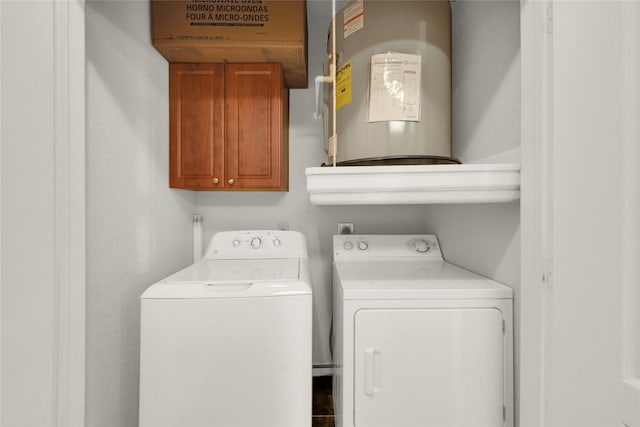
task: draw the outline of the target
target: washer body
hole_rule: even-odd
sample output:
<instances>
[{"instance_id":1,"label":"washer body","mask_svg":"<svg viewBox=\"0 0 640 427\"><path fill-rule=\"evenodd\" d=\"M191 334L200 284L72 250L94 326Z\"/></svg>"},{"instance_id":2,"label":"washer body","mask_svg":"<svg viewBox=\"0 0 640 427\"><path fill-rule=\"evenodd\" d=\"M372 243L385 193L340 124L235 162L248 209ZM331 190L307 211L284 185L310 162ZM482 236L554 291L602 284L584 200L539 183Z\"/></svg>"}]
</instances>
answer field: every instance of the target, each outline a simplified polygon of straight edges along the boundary
<instances>
[{"instance_id":1,"label":"washer body","mask_svg":"<svg viewBox=\"0 0 640 427\"><path fill-rule=\"evenodd\" d=\"M305 239L300 233L289 231L218 232L212 239L203 260L149 287L141 297L140 425L144 427L224 427L253 427L257 426L290 427L311 426L312 379L311 342L312 332L312 296Z\"/></svg>"},{"instance_id":2,"label":"washer body","mask_svg":"<svg viewBox=\"0 0 640 427\"><path fill-rule=\"evenodd\" d=\"M390 426L417 427L492 427L513 426L513 348L512 289L448 263L442 257L436 236L334 236L334 403L337 427L386 427Z\"/></svg>"}]
</instances>

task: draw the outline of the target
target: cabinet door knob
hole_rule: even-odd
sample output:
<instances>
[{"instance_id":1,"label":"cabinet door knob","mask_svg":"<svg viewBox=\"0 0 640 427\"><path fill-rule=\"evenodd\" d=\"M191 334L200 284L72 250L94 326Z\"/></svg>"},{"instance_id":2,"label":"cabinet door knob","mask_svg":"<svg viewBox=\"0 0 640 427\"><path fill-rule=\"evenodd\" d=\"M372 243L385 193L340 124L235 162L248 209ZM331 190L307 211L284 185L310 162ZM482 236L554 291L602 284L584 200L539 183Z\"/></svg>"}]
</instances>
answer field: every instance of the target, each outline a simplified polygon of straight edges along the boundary
<instances>
[{"instance_id":1,"label":"cabinet door knob","mask_svg":"<svg viewBox=\"0 0 640 427\"><path fill-rule=\"evenodd\" d=\"M213 178L213 182L214 184L218 184L219 183L219 179L217 178Z\"/></svg>"},{"instance_id":2,"label":"cabinet door knob","mask_svg":"<svg viewBox=\"0 0 640 427\"><path fill-rule=\"evenodd\" d=\"M233 185L234 183L234 179L228 179L228 181L227 181L229 185Z\"/></svg>"}]
</instances>

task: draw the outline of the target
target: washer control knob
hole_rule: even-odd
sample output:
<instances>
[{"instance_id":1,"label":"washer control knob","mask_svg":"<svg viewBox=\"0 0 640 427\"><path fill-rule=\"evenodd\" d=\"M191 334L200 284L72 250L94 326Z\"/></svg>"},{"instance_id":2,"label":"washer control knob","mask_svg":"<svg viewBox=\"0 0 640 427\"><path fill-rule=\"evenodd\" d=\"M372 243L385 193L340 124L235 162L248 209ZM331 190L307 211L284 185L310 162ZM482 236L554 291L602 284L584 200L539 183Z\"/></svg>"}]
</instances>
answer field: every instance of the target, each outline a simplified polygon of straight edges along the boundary
<instances>
[{"instance_id":1,"label":"washer control knob","mask_svg":"<svg viewBox=\"0 0 640 427\"><path fill-rule=\"evenodd\" d=\"M420 239L415 242L415 247L416 251L420 253L424 253L428 252L431 248L429 244L426 240L422 239Z\"/></svg>"},{"instance_id":2,"label":"washer control knob","mask_svg":"<svg viewBox=\"0 0 640 427\"><path fill-rule=\"evenodd\" d=\"M256 237L253 237L250 242L250 246L254 249L258 249L261 247L262 243L260 238Z\"/></svg>"},{"instance_id":3,"label":"washer control knob","mask_svg":"<svg viewBox=\"0 0 640 427\"><path fill-rule=\"evenodd\" d=\"M344 249L347 250L352 250L354 245L353 246L353 242L349 241L345 241L343 245Z\"/></svg>"},{"instance_id":4,"label":"washer control knob","mask_svg":"<svg viewBox=\"0 0 640 427\"><path fill-rule=\"evenodd\" d=\"M234 247L239 247L241 242L240 241L239 239L234 239L232 243Z\"/></svg>"},{"instance_id":5,"label":"washer control knob","mask_svg":"<svg viewBox=\"0 0 640 427\"><path fill-rule=\"evenodd\" d=\"M369 246L367 242L365 241L359 241L358 244L358 249L363 251L367 250Z\"/></svg>"},{"instance_id":6,"label":"washer control knob","mask_svg":"<svg viewBox=\"0 0 640 427\"><path fill-rule=\"evenodd\" d=\"M273 241L273 242L274 247L278 247L282 244L281 243L280 239L276 238Z\"/></svg>"}]
</instances>

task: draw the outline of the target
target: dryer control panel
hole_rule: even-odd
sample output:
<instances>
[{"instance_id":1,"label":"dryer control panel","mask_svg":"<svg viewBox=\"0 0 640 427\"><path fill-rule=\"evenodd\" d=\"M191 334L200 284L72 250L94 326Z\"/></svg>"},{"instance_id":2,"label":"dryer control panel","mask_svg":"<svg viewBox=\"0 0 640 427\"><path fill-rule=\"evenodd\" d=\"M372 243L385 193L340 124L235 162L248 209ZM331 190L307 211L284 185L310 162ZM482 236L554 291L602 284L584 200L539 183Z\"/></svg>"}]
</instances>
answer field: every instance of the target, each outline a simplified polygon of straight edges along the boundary
<instances>
[{"instance_id":1,"label":"dryer control panel","mask_svg":"<svg viewBox=\"0 0 640 427\"><path fill-rule=\"evenodd\" d=\"M287 230L249 230L247 231L233 231L216 233L211 239L204 257L206 259L281 258L307 258L307 252L306 241L303 235L299 232Z\"/></svg>"},{"instance_id":2,"label":"dryer control panel","mask_svg":"<svg viewBox=\"0 0 640 427\"><path fill-rule=\"evenodd\" d=\"M336 235L334 238L334 258L340 258L399 257L419 257L442 258L440 247L436 235Z\"/></svg>"}]
</instances>

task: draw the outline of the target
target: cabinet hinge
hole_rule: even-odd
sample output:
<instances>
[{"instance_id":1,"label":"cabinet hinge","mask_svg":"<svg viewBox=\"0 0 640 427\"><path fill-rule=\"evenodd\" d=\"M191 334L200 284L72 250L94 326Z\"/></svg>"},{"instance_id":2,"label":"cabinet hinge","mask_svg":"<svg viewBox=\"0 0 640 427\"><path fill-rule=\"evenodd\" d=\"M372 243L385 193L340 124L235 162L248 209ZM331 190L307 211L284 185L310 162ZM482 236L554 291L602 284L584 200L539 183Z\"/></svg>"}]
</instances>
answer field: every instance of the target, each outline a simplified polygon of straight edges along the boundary
<instances>
[{"instance_id":1,"label":"cabinet hinge","mask_svg":"<svg viewBox=\"0 0 640 427\"><path fill-rule=\"evenodd\" d=\"M506 323L504 319L502 319L502 334L505 335L506 331Z\"/></svg>"},{"instance_id":2,"label":"cabinet hinge","mask_svg":"<svg viewBox=\"0 0 640 427\"><path fill-rule=\"evenodd\" d=\"M503 405L503 422L507 421L506 420L506 407L507 406Z\"/></svg>"}]
</instances>

